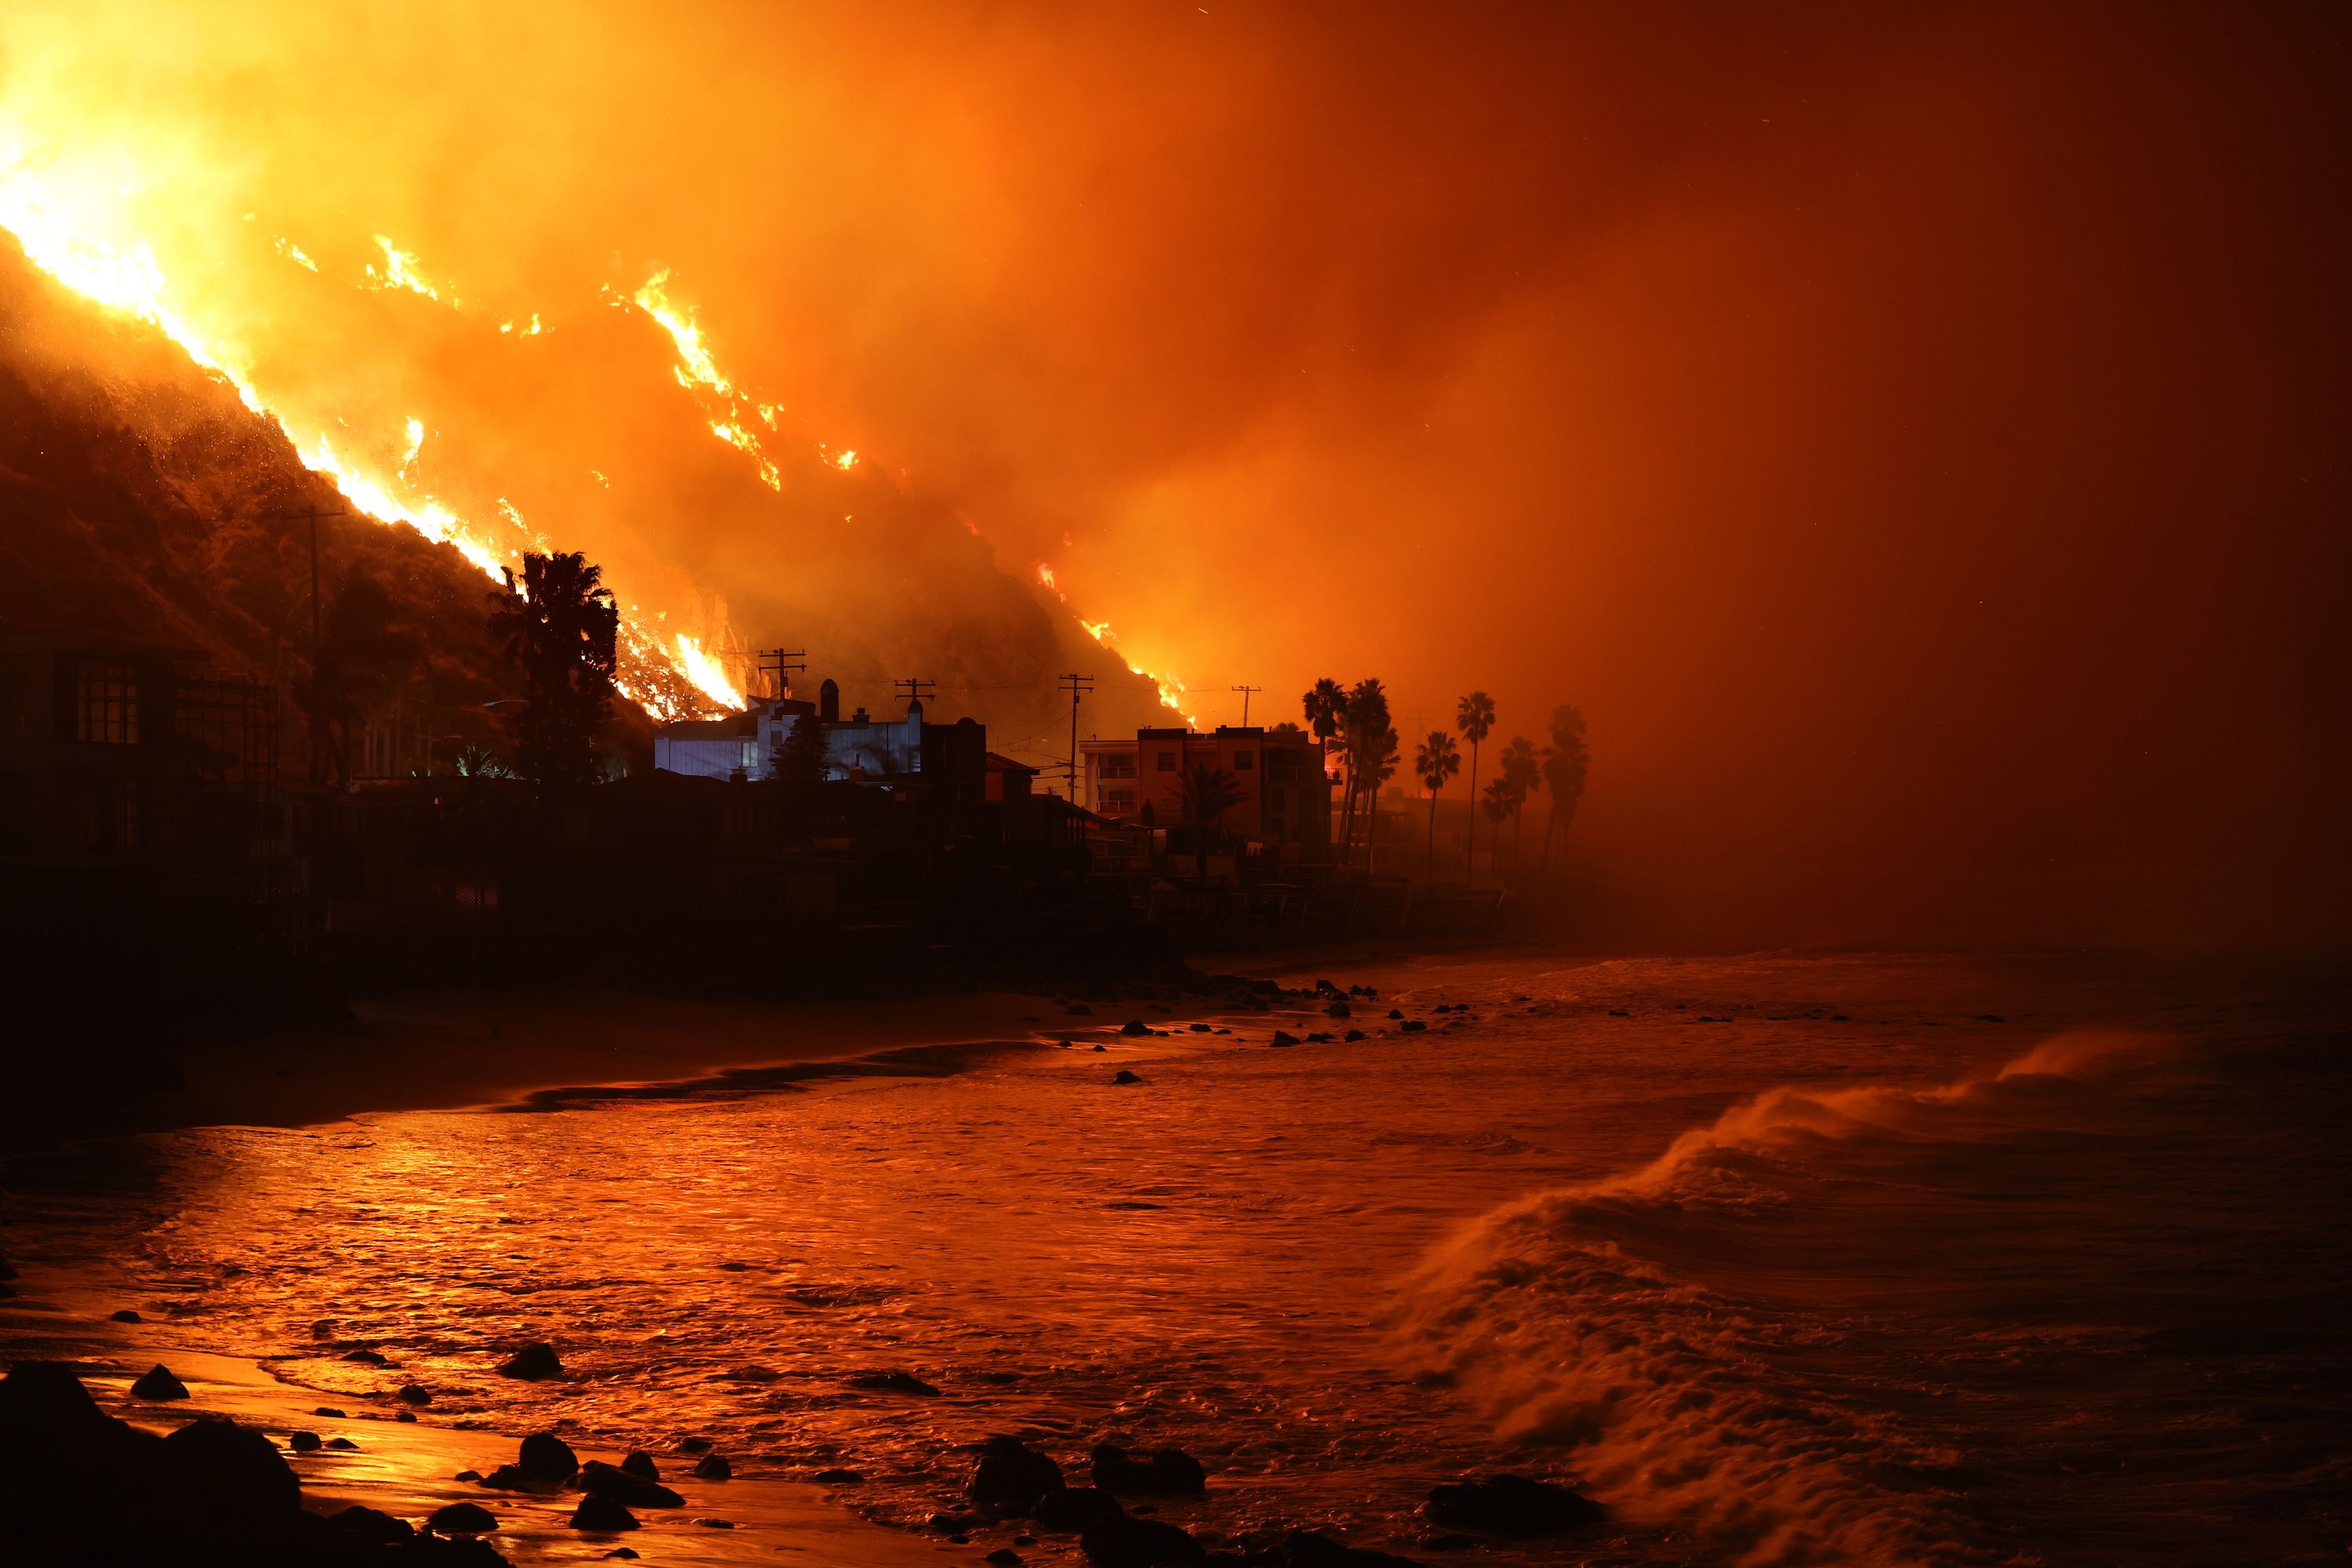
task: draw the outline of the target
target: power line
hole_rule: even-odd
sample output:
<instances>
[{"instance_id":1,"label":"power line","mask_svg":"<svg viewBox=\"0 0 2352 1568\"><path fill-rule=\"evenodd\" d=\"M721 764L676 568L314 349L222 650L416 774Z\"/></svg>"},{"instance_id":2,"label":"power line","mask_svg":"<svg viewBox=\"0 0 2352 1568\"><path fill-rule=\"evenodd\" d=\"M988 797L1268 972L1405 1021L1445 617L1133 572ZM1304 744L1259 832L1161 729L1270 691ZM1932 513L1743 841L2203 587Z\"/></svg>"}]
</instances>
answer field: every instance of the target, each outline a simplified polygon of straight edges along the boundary
<instances>
[{"instance_id":1,"label":"power line","mask_svg":"<svg viewBox=\"0 0 2352 1568\"><path fill-rule=\"evenodd\" d=\"M1232 686L1230 689L1244 695L1244 706L1242 727L1247 728L1249 722L1248 716L1251 695L1265 689L1260 686L1242 684Z\"/></svg>"}]
</instances>

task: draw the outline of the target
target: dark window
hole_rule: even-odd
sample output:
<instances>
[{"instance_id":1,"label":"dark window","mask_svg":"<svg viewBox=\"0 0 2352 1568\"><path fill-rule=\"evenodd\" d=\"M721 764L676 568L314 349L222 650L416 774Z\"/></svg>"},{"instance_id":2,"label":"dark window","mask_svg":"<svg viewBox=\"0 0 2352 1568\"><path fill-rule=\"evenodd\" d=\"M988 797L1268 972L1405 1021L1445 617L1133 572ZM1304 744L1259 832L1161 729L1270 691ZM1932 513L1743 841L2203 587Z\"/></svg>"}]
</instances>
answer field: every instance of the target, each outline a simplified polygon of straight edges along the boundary
<instances>
[{"instance_id":1,"label":"dark window","mask_svg":"<svg viewBox=\"0 0 2352 1568\"><path fill-rule=\"evenodd\" d=\"M1137 759L1133 753L1108 753L1099 756L1100 776L1107 778L1134 778L1137 773Z\"/></svg>"},{"instance_id":2,"label":"dark window","mask_svg":"<svg viewBox=\"0 0 2352 1568\"><path fill-rule=\"evenodd\" d=\"M1123 788L1108 790L1104 793L1103 811L1108 815L1131 813L1135 807L1135 790Z\"/></svg>"},{"instance_id":3,"label":"dark window","mask_svg":"<svg viewBox=\"0 0 2352 1568\"><path fill-rule=\"evenodd\" d=\"M1164 752L1157 754L1157 771L1164 773L1176 771L1177 760L1175 753L1171 752Z\"/></svg>"},{"instance_id":4,"label":"dark window","mask_svg":"<svg viewBox=\"0 0 2352 1568\"><path fill-rule=\"evenodd\" d=\"M1237 750L1234 754L1234 767L1235 771L1248 771L1254 769L1254 753L1248 750Z\"/></svg>"},{"instance_id":5,"label":"dark window","mask_svg":"<svg viewBox=\"0 0 2352 1568\"><path fill-rule=\"evenodd\" d=\"M83 742L117 744L136 744L139 741L139 711L136 672L131 667L96 662L84 662L79 666L77 699L77 739Z\"/></svg>"}]
</instances>

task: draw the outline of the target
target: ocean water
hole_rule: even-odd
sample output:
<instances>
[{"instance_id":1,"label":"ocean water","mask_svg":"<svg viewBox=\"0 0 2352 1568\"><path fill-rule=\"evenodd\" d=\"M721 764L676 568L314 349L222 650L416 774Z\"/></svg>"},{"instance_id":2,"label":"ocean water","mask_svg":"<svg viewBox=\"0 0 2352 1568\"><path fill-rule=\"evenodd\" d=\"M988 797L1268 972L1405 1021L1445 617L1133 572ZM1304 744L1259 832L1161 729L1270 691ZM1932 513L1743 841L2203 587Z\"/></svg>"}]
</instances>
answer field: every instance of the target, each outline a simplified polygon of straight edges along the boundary
<instances>
[{"instance_id":1,"label":"ocean water","mask_svg":"<svg viewBox=\"0 0 2352 1568\"><path fill-rule=\"evenodd\" d=\"M856 1075L542 1100L531 1108L384 1115L306 1131L205 1129L83 1151L11 1173L10 1250L64 1268L195 1348L258 1360L273 1376L357 1410L417 1381L435 1391L425 1421L510 1434L554 1424L579 1446L671 1451L682 1434L709 1436L749 1475L859 1469L841 1505L908 1527L955 1501L978 1438L1013 1431L1076 1465L1097 1440L1184 1447L1210 1468L1211 1496L1161 1515L1214 1535L1302 1524L1434 1561L1417 1508L1432 1483L1470 1471L1515 1470L1572 1481L1610 1507L1612 1522L1571 1542L1470 1549L1475 1561L1759 1563L2341 1562L2352 1538L2351 1052L2339 995L2279 975L2084 960L1798 955L1584 964L1496 958L1390 967L1364 1042L1269 1048L1269 1018L1215 1019L1238 1032L1054 1046L1052 1037L905 1054ZM492 1374L501 1346L535 1337L556 1344L575 1379L525 1385ZM859 1385L897 1371L934 1386L931 1396ZM1392 1005L1433 1026L1408 1035L1377 1016ZM339 1359L362 1343L398 1363L382 1371ZM751 1531L727 1550L772 1561Z\"/></svg>"}]
</instances>

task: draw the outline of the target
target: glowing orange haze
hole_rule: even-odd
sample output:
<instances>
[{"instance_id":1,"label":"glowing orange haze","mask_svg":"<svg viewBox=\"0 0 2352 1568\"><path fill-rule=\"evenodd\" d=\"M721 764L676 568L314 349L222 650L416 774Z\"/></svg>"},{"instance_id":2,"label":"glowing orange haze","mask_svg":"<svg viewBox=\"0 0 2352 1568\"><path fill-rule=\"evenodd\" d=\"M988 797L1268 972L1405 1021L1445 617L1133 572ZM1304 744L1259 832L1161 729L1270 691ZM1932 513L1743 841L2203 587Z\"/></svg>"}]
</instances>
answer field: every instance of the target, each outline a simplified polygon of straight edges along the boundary
<instances>
[{"instance_id":1,"label":"glowing orange haze","mask_svg":"<svg viewBox=\"0 0 2352 1568\"><path fill-rule=\"evenodd\" d=\"M1584 707L1597 756L1577 855L1616 931L1693 940L2340 940L2347 932L2345 561L2347 37L2325 8L2230 18L1864 6L1687 21L1412 7L520 7L16 5L0 67L0 156L103 193L207 320L233 321L257 381L371 474L595 555L646 612L648 637L805 643L876 688L903 658L954 660L971 709L1015 742L1050 721L1050 673L1078 654L1056 595L1118 627L1122 657L1182 676L1187 711L1229 721L1228 685L1262 685L1279 713L1315 676L1382 675L1410 738L1475 684L1498 697L1504 732L1537 735L1553 702ZM1152 710L1139 684L1097 712L1106 728Z\"/></svg>"}]
</instances>

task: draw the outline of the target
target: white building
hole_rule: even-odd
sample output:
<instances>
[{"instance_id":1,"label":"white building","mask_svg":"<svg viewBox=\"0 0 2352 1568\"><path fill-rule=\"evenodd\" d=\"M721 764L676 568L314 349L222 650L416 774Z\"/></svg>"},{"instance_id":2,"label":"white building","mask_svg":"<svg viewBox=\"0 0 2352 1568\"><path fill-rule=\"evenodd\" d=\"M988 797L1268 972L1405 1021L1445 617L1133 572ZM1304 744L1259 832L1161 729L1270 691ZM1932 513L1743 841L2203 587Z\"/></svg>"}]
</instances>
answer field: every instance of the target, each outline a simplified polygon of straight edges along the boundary
<instances>
[{"instance_id":1,"label":"white building","mask_svg":"<svg viewBox=\"0 0 2352 1568\"><path fill-rule=\"evenodd\" d=\"M876 719L860 708L845 720L838 715L838 687L830 679L823 683L816 703L793 699L754 699L748 711L717 720L680 721L661 727L655 735L656 769L692 776L759 780L769 777L774 754L800 722L817 722L825 726L827 776L834 780L883 778L921 772L924 712L919 700L909 701L902 720Z\"/></svg>"}]
</instances>

